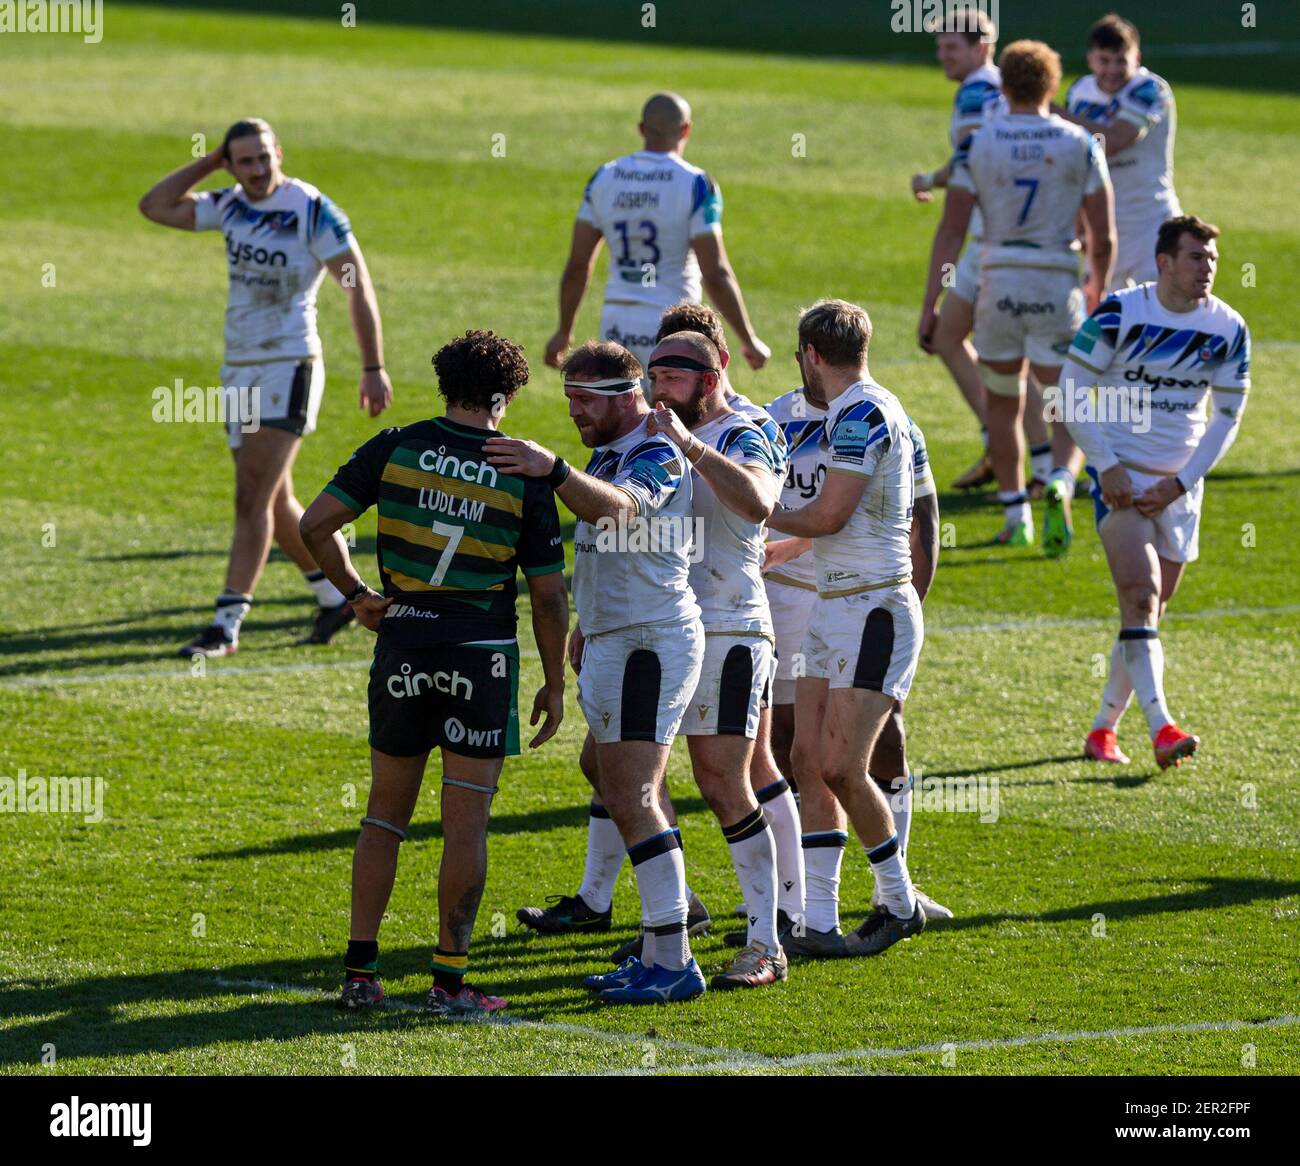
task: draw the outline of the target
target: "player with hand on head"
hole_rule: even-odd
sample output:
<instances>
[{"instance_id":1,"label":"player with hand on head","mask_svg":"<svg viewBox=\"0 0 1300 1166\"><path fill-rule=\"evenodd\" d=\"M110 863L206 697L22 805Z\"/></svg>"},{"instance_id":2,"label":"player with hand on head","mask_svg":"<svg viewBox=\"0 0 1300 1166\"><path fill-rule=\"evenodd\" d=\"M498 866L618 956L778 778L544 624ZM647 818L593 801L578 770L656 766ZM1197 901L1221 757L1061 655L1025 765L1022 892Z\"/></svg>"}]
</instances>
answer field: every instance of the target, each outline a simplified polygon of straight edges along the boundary
<instances>
[{"instance_id":1,"label":"player with hand on head","mask_svg":"<svg viewBox=\"0 0 1300 1166\"><path fill-rule=\"evenodd\" d=\"M1112 12L1095 23L1089 31L1087 59L1090 73L1076 81L1067 94L1059 115L1104 140L1115 203L1116 255L1108 287L1112 290L1156 280L1155 239L1162 223L1183 213L1172 181L1176 114L1173 93L1166 81L1141 65L1139 32L1133 24Z\"/></svg>"},{"instance_id":2,"label":"player with hand on head","mask_svg":"<svg viewBox=\"0 0 1300 1166\"><path fill-rule=\"evenodd\" d=\"M1070 429L1087 458L1099 532L1116 589L1121 621L1100 710L1084 745L1087 759L1126 764L1115 735L1119 720L1135 690L1150 731L1156 762L1163 770L1195 752L1200 740L1174 724L1163 690L1164 655L1158 625L1188 563L1196 560L1205 476L1222 460L1236 438L1250 385L1250 333L1242 315L1211 293L1218 262L1218 228L1193 216L1180 216L1162 224L1155 245L1158 280L1110 295L1083 326L1072 345L1062 374Z\"/></svg>"},{"instance_id":3,"label":"player with hand on head","mask_svg":"<svg viewBox=\"0 0 1300 1166\"><path fill-rule=\"evenodd\" d=\"M1096 306L1108 278L1114 233L1110 185L1104 157L1086 132L1050 113L1048 104L1060 85L1060 56L1042 42L1016 41L1001 56L1002 83L1009 110L986 121L956 156L943 216L932 250L927 303L937 296L945 265L954 261L977 205L984 218L980 285L975 312L975 344L987 393L989 447L1006 521L996 540L1000 545L1023 546L1033 541L1033 524L1025 487L1019 425L1025 402L1024 365L1028 363L1048 399L1059 403L1060 363L1086 311ZM1043 550L1051 559L1066 554L1073 537L1071 510L1079 454L1061 420L1053 425L1053 462L1045 494ZM1089 240L1090 278L1086 291L1079 286L1074 227L1082 209Z\"/></svg>"},{"instance_id":4,"label":"player with hand on head","mask_svg":"<svg viewBox=\"0 0 1300 1166\"><path fill-rule=\"evenodd\" d=\"M346 215L314 186L284 174L282 149L270 124L253 117L230 126L219 148L164 177L140 200L139 209L151 221L181 230L224 232L230 281L225 326L225 362L221 371L227 433L235 467L235 523L224 589L217 600L213 621L179 651L183 657L233 655L273 539L302 572L319 605L308 643L325 644L353 618L353 611L303 544L298 527L302 509L293 492L292 467L304 436L314 432L324 390L324 367L316 320L316 294L327 270L346 292L361 361L360 404L374 418L392 402L392 387L384 368L380 313L367 267ZM222 168L238 181L235 186L196 194L192 188Z\"/></svg>"},{"instance_id":5,"label":"player with hand on head","mask_svg":"<svg viewBox=\"0 0 1300 1166\"><path fill-rule=\"evenodd\" d=\"M486 878L488 817L506 756L519 754L516 571L522 569L530 592L533 627L545 680L534 701L531 722L545 721L529 745L535 749L555 734L563 718L564 650L569 620L562 539L554 496L549 485L491 466L485 452L511 401L529 378L522 348L490 332L471 331L444 346L433 358L446 415L382 432L359 448L307 510L301 521L302 537L367 628L378 633L369 687L372 784L353 863L352 914L341 1006L369 1008L385 997L378 973L378 933L394 884L399 846L406 838L431 749L441 749L443 771L441 797L443 844L438 883L439 933L426 1009L440 1015L479 1015L499 1011L507 1002L465 982L470 938ZM356 572L338 530L374 505L378 512L376 553L383 595L371 590Z\"/></svg>"},{"instance_id":6,"label":"player with hand on head","mask_svg":"<svg viewBox=\"0 0 1300 1166\"><path fill-rule=\"evenodd\" d=\"M774 531L812 540L818 591L803 648L805 674L796 680L794 750L797 762L807 740L817 742L817 776L844 809L869 857L881 903L844 942L849 955L874 955L923 929L927 918L910 879L890 805L869 770L873 747L896 702L905 701L915 673L924 635L920 600L911 581L914 452L908 419L897 397L872 380L867 363L872 326L865 310L844 301L824 299L800 315L798 353L807 396L826 403L827 474L816 499L798 509L778 509L768 521Z\"/></svg>"},{"instance_id":7,"label":"player with hand on head","mask_svg":"<svg viewBox=\"0 0 1300 1166\"><path fill-rule=\"evenodd\" d=\"M572 340L573 327L601 242L609 243L609 273L600 325L600 337L626 347L644 367L654 346L661 312L682 298L698 303L704 290L740 338L742 354L752 369L762 368L771 352L755 333L722 240L722 195L711 176L682 157L692 128L690 106L677 94L661 91L645 102L639 127L644 149L601 166L587 184L574 226L570 254L560 280L560 323L546 346L545 361L558 369Z\"/></svg>"},{"instance_id":8,"label":"player with hand on head","mask_svg":"<svg viewBox=\"0 0 1300 1166\"><path fill-rule=\"evenodd\" d=\"M563 373L570 413L584 445L594 450L585 472L574 469L555 454L534 442L500 439L488 442L489 458L500 470L548 480L577 519L573 589L582 637L578 696L594 742L599 797L624 841L640 893L645 935L641 958L631 957L613 973L585 977L584 984L606 1003L650 1004L689 1000L701 995L708 986L691 952L687 932L688 901L680 834L664 814L664 779L670 749L699 679L705 644L699 606L690 584L692 486L690 468L675 444L650 429L651 411L641 390L643 367L626 349L610 342L588 342L566 357Z\"/></svg>"}]
</instances>

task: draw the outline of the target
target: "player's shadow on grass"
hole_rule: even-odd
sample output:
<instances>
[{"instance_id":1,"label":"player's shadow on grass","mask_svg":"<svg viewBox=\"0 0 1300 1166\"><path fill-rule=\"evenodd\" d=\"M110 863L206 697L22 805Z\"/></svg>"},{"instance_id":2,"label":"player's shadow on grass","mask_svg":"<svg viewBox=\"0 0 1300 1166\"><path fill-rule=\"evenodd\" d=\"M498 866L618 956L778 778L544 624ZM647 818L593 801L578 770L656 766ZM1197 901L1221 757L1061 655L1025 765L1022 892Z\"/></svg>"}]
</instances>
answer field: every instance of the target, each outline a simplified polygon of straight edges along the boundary
<instances>
[{"instance_id":1,"label":"player's shadow on grass","mask_svg":"<svg viewBox=\"0 0 1300 1166\"><path fill-rule=\"evenodd\" d=\"M221 861L296 854L313 853L352 848L356 843L357 829L351 828L312 834L292 835L273 842L231 850L211 851L197 855L198 859ZM589 807L584 802L569 806L511 814L492 815L489 826L489 835L526 834L544 832L560 828L586 826L589 816ZM442 838L441 822L415 822L407 830L410 842ZM674 797L674 806L680 816L705 811L707 804L700 797Z\"/></svg>"}]
</instances>

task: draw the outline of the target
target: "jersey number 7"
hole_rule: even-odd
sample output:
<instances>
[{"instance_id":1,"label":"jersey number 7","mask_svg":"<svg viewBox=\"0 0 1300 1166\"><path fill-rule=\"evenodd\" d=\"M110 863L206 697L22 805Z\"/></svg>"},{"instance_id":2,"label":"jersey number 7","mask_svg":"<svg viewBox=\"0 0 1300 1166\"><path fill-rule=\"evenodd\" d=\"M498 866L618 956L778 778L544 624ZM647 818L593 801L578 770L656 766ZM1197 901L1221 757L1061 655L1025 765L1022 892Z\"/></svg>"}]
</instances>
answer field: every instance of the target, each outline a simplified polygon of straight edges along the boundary
<instances>
[{"instance_id":1,"label":"jersey number 7","mask_svg":"<svg viewBox=\"0 0 1300 1166\"><path fill-rule=\"evenodd\" d=\"M1028 191L1024 205L1017 221L1017 225L1023 225L1028 215L1039 185L1039 179L1029 178L1016 178L1013 183L1018 187L1027 187Z\"/></svg>"},{"instance_id":2,"label":"jersey number 7","mask_svg":"<svg viewBox=\"0 0 1300 1166\"><path fill-rule=\"evenodd\" d=\"M464 528L434 521L431 528L433 533L443 535L447 540L430 578L430 583L435 586L441 586L449 569L457 548L464 534Z\"/></svg>"}]
</instances>

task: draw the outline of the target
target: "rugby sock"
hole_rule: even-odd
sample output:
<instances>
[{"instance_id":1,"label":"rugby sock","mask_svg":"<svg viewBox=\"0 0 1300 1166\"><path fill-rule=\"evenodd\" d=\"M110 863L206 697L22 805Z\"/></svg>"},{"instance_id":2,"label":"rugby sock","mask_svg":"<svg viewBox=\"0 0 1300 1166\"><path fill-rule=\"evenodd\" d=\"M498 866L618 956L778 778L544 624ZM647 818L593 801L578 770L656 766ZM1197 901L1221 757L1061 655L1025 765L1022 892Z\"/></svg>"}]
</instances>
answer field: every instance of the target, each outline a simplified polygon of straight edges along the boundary
<instances>
[{"instance_id":1,"label":"rugby sock","mask_svg":"<svg viewBox=\"0 0 1300 1166\"><path fill-rule=\"evenodd\" d=\"M878 778L874 779L878 787L890 806L893 817L900 850L905 856L910 832L910 823L913 801L913 776L909 774L899 778Z\"/></svg>"},{"instance_id":2,"label":"rugby sock","mask_svg":"<svg viewBox=\"0 0 1300 1166\"><path fill-rule=\"evenodd\" d=\"M331 608L340 606L344 601L344 596L326 577L324 571L319 569L311 572L304 572L304 578L315 596L320 606L324 608Z\"/></svg>"},{"instance_id":3,"label":"rugby sock","mask_svg":"<svg viewBox=\"0 0 1300 1166\"><path fill-rule=\"evenodd\" d=\"M1077 479L1068 467L1057 466L1051 469L1047 482L1060 481L1064 487L1069 498L1074 499Z\"/></svg>"},{"instance_id":4,"label":"rugby sock","mask_svg":"<svg viewBox=\"0 0 1300 1166\"><path fill-rule=\"evenodd\" d=\"M788 782L782 779L757 791L755 796L763 811L774 840L778 880L777 895L777 906L793 919L804 913L805 873L798 808Z\"/></svg>"},{"instance_id":5,"label":"rugby sock","mask_svg":"<svg viewBox=\"0 0 1300 1166\"><path fill-rule=\"evenodd\" d=\"M1125 664L1152 737L1165 725L1172 722L1163 691L1164 656L1157 627L1142 626L1121 629L1119 636Z\"/></svg>"},{"instance_id":6,"label":"rugby sock","mask_svg":"<svg viewBox=\"0 0 1300 1166\"><path fill-rule=\"evenodd\" d=\"M772 832L761 807L757 807L738 822L722 828L748 912L748 942L760 941L770 953L779 949L776 918L778 885L776 865L776 848Z\"/></svg>"},{"instance_id":7,"label":"rugby sock","mask_svg":"<svg viewBox=\"0 0 1300 1166\"><path fill-rule=\"evenodd\" d=\"M847 833L840 831L805 833L802 838L806 873L806 893L805 920L807 928L818 931L833 931L839 928L838 899L841 865L848 839Z\"/></svg>"},{"instance_id":8,"label":"rugby sock","mask_svg":"<svg viewBox=\"0 0 1300 1166\"><path fill-rule=\"evenodd\" d=\"M378 940L362 941L349 939L344 961L345 979L364 979L370 981L377 979Z\"/></svg>"},{"instance_id":9,"label":"rugby sock","mask_svg":"<svg viewBox=\"0 0 1300 1166\"><path fill-rule=\"evenodd\" d=\"M1031 513L1026 492L999 491L997 497L999 502L1004 508L1007 525L1013 525L1019 522L1032 522Z\"/></svg>"},{"instance_id":10,"label":"rugby sock","mask_svg":"<svg viewBox=\"0 0 1300 1166\"><path fill-rule=\"evenodd\" d=\"M1030 455L1031 475L1033 479L1046 482L1052 470L1052 443L1048 441L1031 446L1029 450Z\"/></svg>"},{"instance_id":11,"label":"rugby sock","mask_svg":"<svg viewBox=\"0 0 1300 1166\"><path fill-rule=\"evenodd\" d=\"M578 893L588 907L597 912L603 912L611 909L613 892L626 852L625 846L618 828L603 805L593 800L590 804L584 877Z\"/></svg>"},{"instance_id":12,"label":"rugby sock","mask_svg":"<svg viewBox=\"0 0 1300 1166\"><path fill-rule=\"evenodd\" d=\"M450 951L437 946L431 960L431 969L433 973L434 986L442 989L452 996L458 993L463 985L468 963L468 952Z\"/></svg>"},{"instance_id":13,"label":"rugby sock","mask_svg":"<svg viewBox=\"0 0 1300 1166\"><path fill-rule=\"evenodd\" d=\"M1117 638L1112 649L1108 674L1100 708L1092 726L1093 730L1104 729L1115 730L1135 690L1125 662L1123 643Z\"/></svg>"},{"instance_id":14,"label":"rugby sock","mask_svg":"<svg viewBox=\"0 0 1300 1166\"><path fill-rule=\"evenodd\" d=\"M683 856L679 839L673 830L666 830L628 848L642 903L642 917L646 935L641 962L647 966L654 964L674 970L684 968L691 957L685 931L687 904Z\"/></svg>"},{"instance_id":15,"label":"rugby sock","mask_svg":"<svg viewBox=\"0 0 1300 1166\"><path fill-rule=\"evenodd\" d=\"M247 594L224 590L217 598L213 623L222 628L232 640L237 640L240 628L251 608L253 597Z\"/></svg>"},{"instance_id":16,"label":"rugby sock","mask_svg":"<svg viewBox=\"0 0 1300 1166\"><path fill-rule=\"evenodd\" d=\"M906 866L897 833L885 842L867 851L867 856L872 868L881 903L896 917L909 920L916 911L915 893Z\"/></svg>"}]
</instances>

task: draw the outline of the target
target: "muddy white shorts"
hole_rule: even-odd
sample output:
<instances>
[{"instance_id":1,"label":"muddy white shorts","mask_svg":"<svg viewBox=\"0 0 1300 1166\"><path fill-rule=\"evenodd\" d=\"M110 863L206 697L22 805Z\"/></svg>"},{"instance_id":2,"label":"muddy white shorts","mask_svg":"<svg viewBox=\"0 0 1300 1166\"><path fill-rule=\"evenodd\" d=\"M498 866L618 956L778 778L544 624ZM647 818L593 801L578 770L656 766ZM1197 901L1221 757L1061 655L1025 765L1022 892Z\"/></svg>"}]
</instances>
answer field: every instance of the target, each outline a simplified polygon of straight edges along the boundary
<instances>
[{"instance_id":1,"label":"muddy white shorts","mask_svg":"<svg viewBox=\"0 0 1300 1166\"><path fill-rule=\"evenodd\" d=\"M226 404L224 417L229 447L237 450L242 444L244 434L263 428L283 429L301 437L314 432L323 396L325 377L323 362L320 358L272 361L255 365L227 365L222 367L221 378Z\"/></svg>"},{"instance_id":2,"label":"muddy white shorts","mask_svg":"<svg viewBox=\"0 0 1300 1166\"><path fill-rule=\"evenodd\" d=\"M904 702L917 669L924 636L921 602L911 582L834 597L819 596L813 608L804 647L808 677L828 679L830 688L857 688L878 691Z\"/></svg>"},{"instance_id":3,"label":"muddy white shorts","mask_svg":"<svg viewBox=\"0 0 1300 1166\"><path fill-rule=\"evenodd\" d=\"M1060 366L1085 317L1085 296L1075 271L1019 267L998 267L983 270L975 309L974 344L978 357L985 362L1015 361L1027 357L1032 363L1047 366Z\"/></svg>"}]
</instances>

